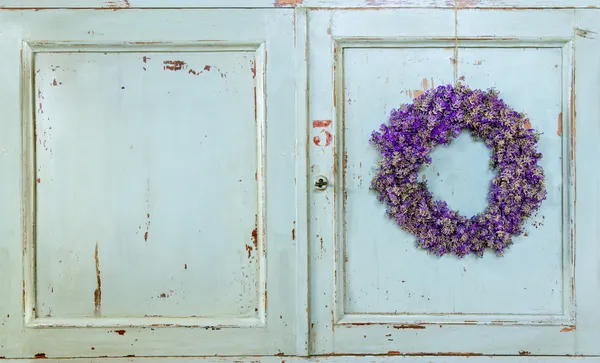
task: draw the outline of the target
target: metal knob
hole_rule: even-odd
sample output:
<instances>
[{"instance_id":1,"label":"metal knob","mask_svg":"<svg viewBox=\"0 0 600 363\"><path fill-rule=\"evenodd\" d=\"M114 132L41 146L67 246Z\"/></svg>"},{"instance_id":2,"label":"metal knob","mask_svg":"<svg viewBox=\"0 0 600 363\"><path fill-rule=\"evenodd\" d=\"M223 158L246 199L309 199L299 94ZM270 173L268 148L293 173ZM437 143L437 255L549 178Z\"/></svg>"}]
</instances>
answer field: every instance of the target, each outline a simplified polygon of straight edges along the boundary
<instances>
[{"instance_id":1,"label":"metal knob","mask_svg":"<svg viewBox=\"0 0 600 363\"><path fill-rule=\"evenodd\" d=\"M315 181L314 186L316 190L325 190L328 186L328 180L326 177L322 176L319 176L315 178Z\"/></svg>"}]
</instances>

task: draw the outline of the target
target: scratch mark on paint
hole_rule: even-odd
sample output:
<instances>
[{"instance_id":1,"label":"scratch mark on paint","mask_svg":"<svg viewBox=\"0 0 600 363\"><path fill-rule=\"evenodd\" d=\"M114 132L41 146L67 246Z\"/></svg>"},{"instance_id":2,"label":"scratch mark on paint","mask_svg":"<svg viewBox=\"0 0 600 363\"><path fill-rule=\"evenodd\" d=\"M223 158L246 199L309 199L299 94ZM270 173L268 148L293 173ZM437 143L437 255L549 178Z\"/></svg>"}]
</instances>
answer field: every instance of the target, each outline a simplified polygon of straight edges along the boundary
<instances>
[{"instance_id":1,"label":"scratch mark on paint","mask_svg":"<svg viewBox=\"0 0 600 363\"><path fill-rule=\"evenodd\" d=\"M393 328L396 329L425 329L427 328L423 325L411 324L405 324L401 325L394 325Z\"/></svg>"},{"instance_id":2,"label":"scratch mark on paint","mask_svg":"<svg viewBox=\"0 0 600 363\"><path fill-rule=\"evenodd\" d=\"M96 279L96 288L94 292L94 303L95 307L94 314L95 317L101 317L101 278L99 266L99 254L98 241L96 241L94 256L95 261Z\"/></svg>"}]
</instances>

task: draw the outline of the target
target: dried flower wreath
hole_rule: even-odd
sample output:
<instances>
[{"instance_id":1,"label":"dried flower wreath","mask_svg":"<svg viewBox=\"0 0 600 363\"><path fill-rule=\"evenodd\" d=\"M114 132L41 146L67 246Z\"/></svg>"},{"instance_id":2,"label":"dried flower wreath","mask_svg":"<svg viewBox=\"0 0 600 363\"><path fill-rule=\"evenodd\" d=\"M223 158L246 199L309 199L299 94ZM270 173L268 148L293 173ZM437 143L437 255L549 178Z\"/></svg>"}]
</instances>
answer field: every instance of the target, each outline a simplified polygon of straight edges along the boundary
<instances>
[{"instance_id":1,"label":"dried flower wreath","mask_svg":"<svg viewBox=\"0 0 600 363\"><path fill-rule=\"evenodd\" d=\"M384 124L372 134L371 141L382 155L371 187L378 195L378 200L387 205L387 214L404 230L416 236L419 247L439 256L450 253L460 257L472 253L481 257L487 247L501 255L512 242L512 237L523 233L524 222L538 210L546 195L543 169L537 163L543 157L536 149L540 134L532 129L524 115L507 106L495 90L472 90L461 84L454 86L445 84L429 90L414 100L413 104L406 104L392 111L388 125ZM482 213L468 218L450 209L445 201L434 201L425 181L417 182L420 166L431 163L430 152L438 145L448 145L458 136L462 129L468 129L476 140L481 140L493 151L489 167L496 172L488 193L488 206Z\"/></svg>"}]
</instances>

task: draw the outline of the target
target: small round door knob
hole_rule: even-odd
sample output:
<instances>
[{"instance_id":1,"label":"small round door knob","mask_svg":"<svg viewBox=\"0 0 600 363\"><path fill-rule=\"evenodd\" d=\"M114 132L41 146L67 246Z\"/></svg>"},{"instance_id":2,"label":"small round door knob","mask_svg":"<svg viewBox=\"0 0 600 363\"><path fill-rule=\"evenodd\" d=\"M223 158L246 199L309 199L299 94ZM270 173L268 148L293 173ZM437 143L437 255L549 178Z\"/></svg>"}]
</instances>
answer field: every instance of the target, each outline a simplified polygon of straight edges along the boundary
<instances>
[{"instance_id":1,"label":"small round door knob","mask_svg":"<svg viewBox=\"0 0 600 363\"><path fill-rule=\"evenodd\" d=\"M319 176L315 178L315 184L314 182L315 189L320 190L325 190L328 186L328 180L326 177L322 176Z\"/></svg>"}]
</instances>

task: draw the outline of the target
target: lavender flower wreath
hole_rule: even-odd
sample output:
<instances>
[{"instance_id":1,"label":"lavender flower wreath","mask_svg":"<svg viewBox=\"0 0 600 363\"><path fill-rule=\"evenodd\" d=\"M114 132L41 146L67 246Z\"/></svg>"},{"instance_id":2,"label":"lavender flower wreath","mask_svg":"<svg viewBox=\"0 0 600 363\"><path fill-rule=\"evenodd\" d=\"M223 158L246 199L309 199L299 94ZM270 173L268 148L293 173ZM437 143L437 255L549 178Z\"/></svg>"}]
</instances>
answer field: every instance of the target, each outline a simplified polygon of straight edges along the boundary
<instances>
[{"instance_id":1,"label":"lavender flower wreath","mask_svg":"<svg viewBox=\"0 0 600 363\"><path fill-rule=\"evenodd\" d=\"M411 104L406 104L391 112L389 125L382 124L379 131L373 132L371 142L383 156L371 186L378 195L379 201L387 205L387 215L406 231L416 236L419 247L439 256L450 253L460 257L472 253L481 257L487 247L501 256L506 247L512 244L512 237L524 232L523 227L526 219L538 210L546 195L543 170L537 163L543 157L536 149L540 134L531 128L525 116L506 105L495 90L472 90L463 85L441 85L422 94ZM438 144L448 145L458 136L462 129L468 129L476 140L481 140L493 151L489 167L497 173L491 182L488 197L488 205L485 211L469 219L450 209L445 201L434 201L425 181L417 182L419 169L425 163L432 163L429 154Z\"/></svg>"}]
</instances>

